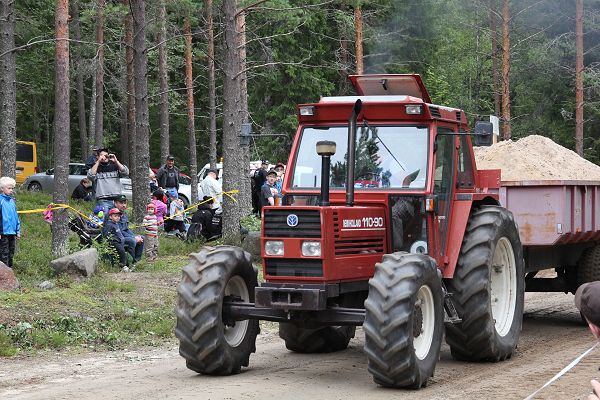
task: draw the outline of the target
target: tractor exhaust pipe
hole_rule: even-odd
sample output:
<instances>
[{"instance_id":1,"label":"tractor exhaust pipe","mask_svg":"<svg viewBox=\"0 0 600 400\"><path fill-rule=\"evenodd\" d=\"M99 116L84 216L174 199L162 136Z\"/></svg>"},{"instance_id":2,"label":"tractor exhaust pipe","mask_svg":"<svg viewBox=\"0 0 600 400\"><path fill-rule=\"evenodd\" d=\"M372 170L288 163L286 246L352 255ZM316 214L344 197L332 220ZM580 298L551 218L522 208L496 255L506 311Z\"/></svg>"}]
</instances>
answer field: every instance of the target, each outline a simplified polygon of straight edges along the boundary
<instances>
[{"instance_id":1,"label":"tractor exhaust pipe","mask_svg":"<svg viewBox=\"0 0 600 400\"><path fill-rule=\"evenodd\" d=\"M355 153L357 129L357 119L362 107L362 102L359 98L355 103L351 114L349 118L348 132L347 161L346 195L346 205L350 207L354 206L354 192L355 170Z\"/></svg>"},{"instance_id":2,"label":"tractor exhaust pipe","mask_svg":"<svg viewBox=\"0 0 600 400\"><path fill-rule=\"evenodd\" d=\"M331 141L319 141L316 145L316 150L318 155L322 157L321 180L321 197L320 206L330 206L329 197L329 186L330 174L331 156L335 154L336 150L336 143Z\"/></svg>"}]
</instances>

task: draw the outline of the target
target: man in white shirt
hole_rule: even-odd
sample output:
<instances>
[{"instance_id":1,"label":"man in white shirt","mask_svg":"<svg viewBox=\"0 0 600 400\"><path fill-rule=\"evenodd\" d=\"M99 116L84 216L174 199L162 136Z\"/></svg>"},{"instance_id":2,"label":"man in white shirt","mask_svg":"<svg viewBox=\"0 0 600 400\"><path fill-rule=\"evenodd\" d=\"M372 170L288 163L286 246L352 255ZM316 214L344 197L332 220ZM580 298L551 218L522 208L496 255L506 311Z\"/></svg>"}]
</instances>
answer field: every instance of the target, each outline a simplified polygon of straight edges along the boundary
<instances>
[{"instance_id":1,"label":"man in white shirt","mask_svg":"<svg viewBox=\"0 0 600 400\"><path fill-rule=\"evenodd\" d=\"M216 199L211 207L215 210L215 214L222 214L222 187L221 183L217 179L217 170L213 169L209 169L206 176L201 183L201 189L204 196L214 197Z\"/></svg>"}]
</instances>

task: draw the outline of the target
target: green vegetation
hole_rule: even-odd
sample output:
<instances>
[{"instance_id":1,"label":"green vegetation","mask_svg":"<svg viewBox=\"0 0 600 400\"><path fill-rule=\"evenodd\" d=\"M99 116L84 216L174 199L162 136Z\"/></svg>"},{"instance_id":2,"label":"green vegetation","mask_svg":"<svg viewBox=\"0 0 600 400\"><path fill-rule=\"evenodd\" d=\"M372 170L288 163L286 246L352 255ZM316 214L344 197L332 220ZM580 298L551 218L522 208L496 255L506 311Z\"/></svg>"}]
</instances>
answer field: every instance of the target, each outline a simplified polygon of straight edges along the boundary
<instances>
[{"instance_id":1,"label":"green vegetation","mask_svg":"<svg viewBox=\"0 0 600 400\"><path fill-rule=\"evenodd\" d=\"M15 272L21 284L20 292L0 292L0 357L10 357L22 352L30 352L42 349L89 348L119 349L127 346L158 345L174 337L176 292L182 266L186 264L189 253L196 251L202 246L202 242L184 242L174 237L160 237L159 259L151 264L143 260L136 264L136 273L123 273L106 262L101 263L98 275L86 280L78 280L66 275L55 277L49 267L51 234L50 227L43 219L41 213L21 214L22 228L22 237L15 256ZM17 206L19 210L44 208L52 201L49 195L18 192L17 197ZM39 283L50 279L56 287L48 291L38 288ZM78 237L73 233L70 239L71 251L78 251ZM86 215L93 205L72 203Z\"/></svg>"}]
</instances>

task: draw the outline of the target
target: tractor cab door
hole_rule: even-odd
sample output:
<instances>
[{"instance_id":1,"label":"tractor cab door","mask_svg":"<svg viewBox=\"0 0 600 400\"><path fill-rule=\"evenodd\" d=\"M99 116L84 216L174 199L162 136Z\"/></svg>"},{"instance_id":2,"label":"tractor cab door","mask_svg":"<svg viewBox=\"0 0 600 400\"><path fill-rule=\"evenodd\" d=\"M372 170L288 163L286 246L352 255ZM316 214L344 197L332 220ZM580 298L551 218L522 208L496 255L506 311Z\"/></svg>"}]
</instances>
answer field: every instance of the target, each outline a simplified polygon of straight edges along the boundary
<instances>
[{"instance_id":1,"label":"tractor cab door","mask_svg":"<svg viewBox=\"0 0 600 400\"><path fill-rule=\"evenodd\" d=\"M438 263L441 268L446 262L446 249L448 240L448 228L450 223L454 173L455 155L456 151L455 142L455 136L442 133L452 133L455 131L450 128L438 127L438 134L436 142L434 182L434 198L437 203L435 215L433 217L432 235L435 251L429 253L434 257L439 256Z\"/></svg>"}]
</instances>

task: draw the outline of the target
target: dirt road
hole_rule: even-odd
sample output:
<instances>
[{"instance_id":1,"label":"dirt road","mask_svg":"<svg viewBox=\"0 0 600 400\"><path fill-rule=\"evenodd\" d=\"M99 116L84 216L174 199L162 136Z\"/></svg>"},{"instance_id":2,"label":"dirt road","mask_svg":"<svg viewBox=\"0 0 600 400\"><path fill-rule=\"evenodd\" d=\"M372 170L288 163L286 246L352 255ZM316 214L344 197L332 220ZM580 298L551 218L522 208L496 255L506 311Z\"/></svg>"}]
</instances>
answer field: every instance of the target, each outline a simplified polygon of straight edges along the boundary
<instances>
[{"instance_id":1,"label":"dirt road","mask_svg":"<svg viewBox=\"0 0 600 400\"><path fill-rule=\"evenodd\" d=\"M257 345L257 353L250 358L251 367L239 375L227 377L210 377L200 376L185 368L185 361L177 354L177 344L157 349L103 353L75 356L53 355L17 360L0 360L0 399L257 399L455 399L523 399L540 387L558 372L595 343L587 328L580 323L579 315L573 305L573 296L560 294L526 294L524 326L518 349L511 360L497 364L456 362L451 358L449 348L444 344L434 378L428 387L419 391L391 390L380 388L373 383L366 369L366 360L362 350L364 336L359 329L348 350L327 355L302 355L288 352L275 331L260 334ZM536 399L583 399L590 392L589 379L600 376L600 345L580 363L553 384L540 392Z\"/></svg>"}]
</instances>

